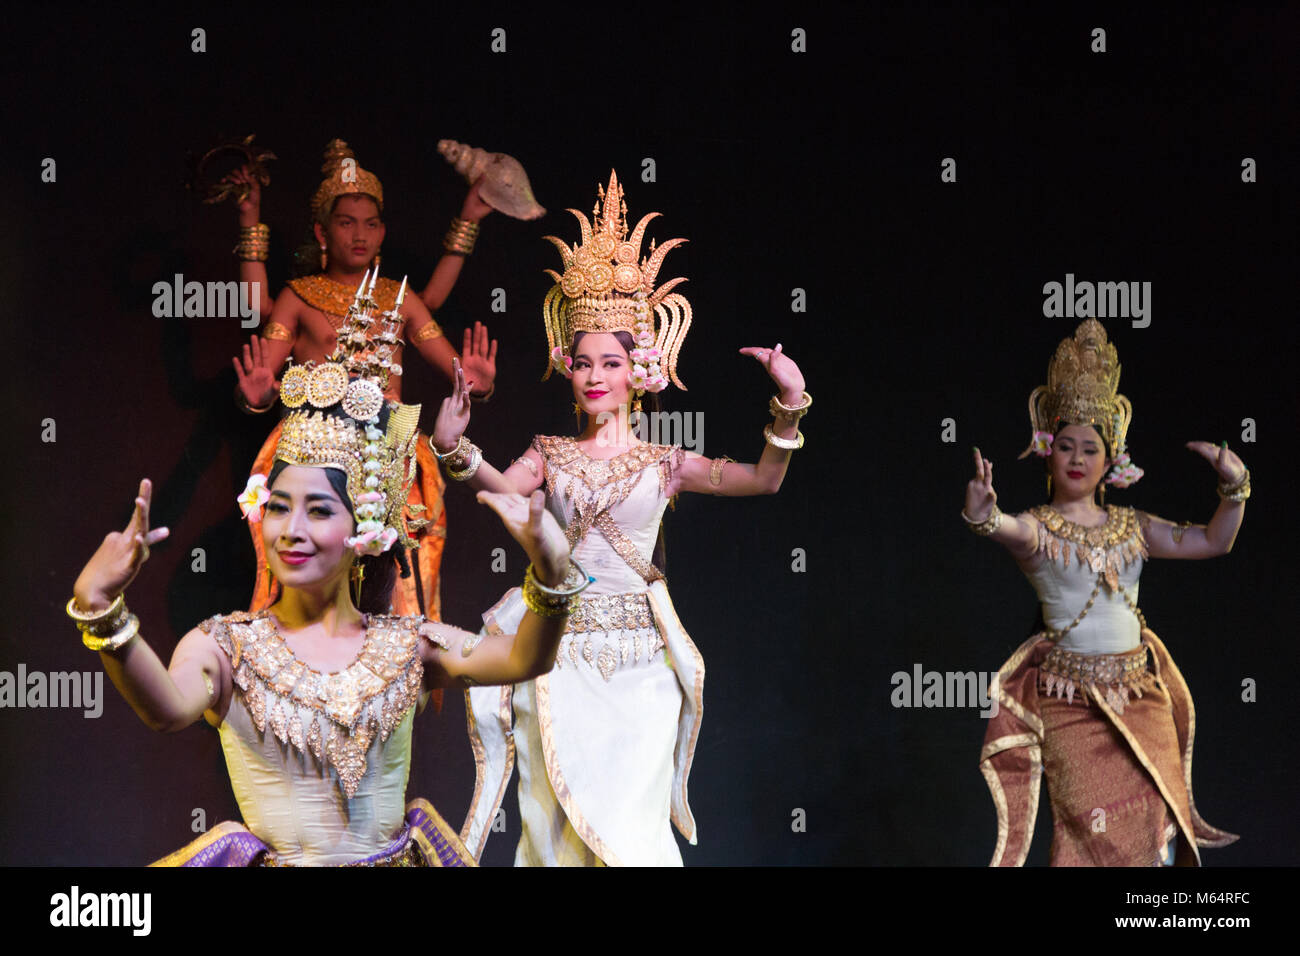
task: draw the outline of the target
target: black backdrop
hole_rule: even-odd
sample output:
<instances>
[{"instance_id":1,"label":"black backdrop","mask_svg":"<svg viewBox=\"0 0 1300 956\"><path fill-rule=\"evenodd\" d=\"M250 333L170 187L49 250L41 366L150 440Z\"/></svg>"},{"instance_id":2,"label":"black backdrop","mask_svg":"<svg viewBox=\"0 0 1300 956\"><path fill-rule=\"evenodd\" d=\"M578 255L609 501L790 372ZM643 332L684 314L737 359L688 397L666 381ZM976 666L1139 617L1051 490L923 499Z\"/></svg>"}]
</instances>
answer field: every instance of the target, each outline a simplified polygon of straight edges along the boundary
<instances>
[{"instance_id":1,"label":"black backdrop","mask_svg":"<svg viewBox=\"0 0 1300 956\"><path fill-rule=\"evenodd\" d=\"M1229 439L1253 470L1257 489L1234 553L1209 563L1150 565L1140 603L1180 664L1197 700L1196 798L1205 817L1244 839L1206 857L1214 865L1297 862L1295 742L1288 720L1295 689L1295 412L1296 14L1250 10L1137 14L1101 9L1044 18L1000 10L789 9L684 20L648 13L370 12L271 14L217 6L191 13L49 14L6 33L4 290L11 436L3 577L11 603L0 634L0 670L85 671L98 667L61 613L77 571L105 532L124 523L139 477L155 479L154 521L173 530L130 591L148 639L163 656L202 617L245 606L254 564L233 500L270 422L234 410L230 358L247 336L235 319L155 319L153 282L233 279L234 211L198 205L183 189L185 154L247 131L278 153L262 212L273 228L272 279L278 289L302 232L325 141L342 136L386 186L385 273L426 281L466 186L433 150L444 136L518 156L549 216L529 224L493 215L440 320L451 334L480 318L502 339L497 397L476 411L470 433L495 463L572 424L563 384L537 382L546 357L538 312L557 256L542 234L573 238L567 205L588 211L612 166L624 180L630 214L661 210L650 235L692 240L669 256L662 276L684 275L696 315L669 408L703 412L705 453L754 459L771 388L739 346L780 342L803 367L816 403L780 495L746 500L687 498L667 517L668 577L681 617L708 661L707 709L690 786L701 837L687 864L983 865L995 842L993 806L976 766L984 725L973 709L896 709L890 704L896 670L995 670L1031 628L1033 594L1007 557L965 531L958 514L973 443L996 461L1002 504L1022 508L1042 500L1041 465L1013 460L1028 438L1025 399L1075 320L1042 316L1043 283L1077 278L1152 282L1150 327L1108 320L1136 412L1129 441L1146 479L1112 498L1177 519L1209 519L1215 476L1182 442ZM149 733L105 681L102 717L65 709L0 710L0 864L142 864L189 841L193 826L235 816L216 733L200 725L170 737ZM443 584L446 619L469 625L523 570L517 550L463 487L451 488ZM409 793L430 797L453 823L462 819L474 780L459 699L419 717ZM435 409L447 386L413 358L404 395ZM489 841L485 863L510 862L519 820L510 793L506 831ZM1030 863L1047 861L1046 803ZM511 554L508 574L490 572L494 547ZM1106 28L1108 51L1090 53L1090 31ZM1257 160L1258 183L1241 182L1242 158ZM944 157L957 160L957 183L939 181ZM192 28L206 30L206 53L191 52ZM490 51L493 28L505 28L507 52ZM506 290L507 312L488 311L496 287ZM806 290L807 312L791 312L793 288ZM793 29L806 30L807 53L791 51ZM56 182L40 181L44 158L56 159ZM191 571L192 548L204 548L206 571ZM1258 701L1242 701L1244 679L1257 681Z\"/></svg>"}]
</instances>

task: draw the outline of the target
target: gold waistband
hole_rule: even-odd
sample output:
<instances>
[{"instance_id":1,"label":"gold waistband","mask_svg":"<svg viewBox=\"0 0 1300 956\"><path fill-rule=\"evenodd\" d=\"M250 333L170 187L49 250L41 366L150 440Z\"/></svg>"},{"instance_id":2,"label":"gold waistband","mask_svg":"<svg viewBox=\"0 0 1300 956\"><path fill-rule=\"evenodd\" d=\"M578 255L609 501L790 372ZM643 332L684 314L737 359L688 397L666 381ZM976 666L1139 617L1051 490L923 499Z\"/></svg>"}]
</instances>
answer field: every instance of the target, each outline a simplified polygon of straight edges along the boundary
<instances>
[{"instance_id":1,"label":"gold waistband","mask_svg":"<svg viewBox=\"0 0 1300 956\"><path fill-rule=\"evenodd\" d=\"M1046 695L1064 697L1072 704L1076 689L1083 688L1104 696L1107 703L1118 713L1122 713L1131 693L1139 697L1153 680L1148 663L1148 651L1145 645L1124 653L1092 655L1075 653L1054 645L1040 666L1040 678ZM1088 694L1081 695L1086 702Z\"/></svg>"},{"instance_id":2,"label":"gold waistband","mask_svg":"<svg viewBox=\"0 0 1300 956\"><path fill-rule=\"evenodd\" d=\"M566 627L566 633L578 634L619 630L633 630L651 628L654 624L647 593L641 592L588 597L584 596L576 608L570 613Z\"/></svg>"}]
</instances>

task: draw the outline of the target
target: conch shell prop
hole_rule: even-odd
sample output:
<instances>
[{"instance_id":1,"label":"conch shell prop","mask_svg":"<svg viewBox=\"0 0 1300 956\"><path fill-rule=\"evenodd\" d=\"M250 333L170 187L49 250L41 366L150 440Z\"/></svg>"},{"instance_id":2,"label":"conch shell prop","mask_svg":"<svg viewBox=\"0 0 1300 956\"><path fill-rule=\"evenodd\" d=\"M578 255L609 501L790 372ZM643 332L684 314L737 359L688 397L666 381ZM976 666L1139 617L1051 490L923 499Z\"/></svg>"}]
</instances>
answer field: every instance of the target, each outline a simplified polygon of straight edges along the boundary
<instances>
[{"instance_id":1,"label":"conch shell prop","mask_svg":"<svg viewBox=\"0 0 1300 956\"><path fill-rule=\"evenodd\" d=\"M527 176L522 166L515 158L503 153L491 153L479 148L444 139L438 142L437 149L470 184L485 176L480 192L482 199L494 209L516 219L531 220L543 216L547 211L536 202Z\"/></svg>"}]
</instances>

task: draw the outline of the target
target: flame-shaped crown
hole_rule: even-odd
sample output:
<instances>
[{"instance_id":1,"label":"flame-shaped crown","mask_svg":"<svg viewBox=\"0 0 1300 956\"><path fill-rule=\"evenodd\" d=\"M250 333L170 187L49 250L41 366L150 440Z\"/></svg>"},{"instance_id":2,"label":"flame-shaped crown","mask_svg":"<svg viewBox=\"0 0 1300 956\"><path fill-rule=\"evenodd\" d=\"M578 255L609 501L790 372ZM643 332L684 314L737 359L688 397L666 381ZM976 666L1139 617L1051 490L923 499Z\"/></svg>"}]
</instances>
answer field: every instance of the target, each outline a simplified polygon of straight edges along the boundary
<instances>
[{"instance_id":1,"label":"flame-shaped crown","mask_svg":"<svg viewBox=\"0 0 1300 956\"><path fill-rule=\"evenodd\" d=\"M579 221L582 239L572 247L555 236L544 237L556 245L562 257L564 271L545 270L557 282L546 297L543 309L551 361L543 378L548 378L553 367L564 371L571 362L570 351L575 332L631 332L643 362L634 355L633 382L644 380L644 389L657 392L671 382L685 390L676 373L676 360L692 320L691 304L682 295L671 290L686 279L677 277L655 288L656 277L667 253L688 240L675 238L656 246L652 239L647 255L640 255L647 225L660 213L646 213L629 235L623 190L613 170L607 188L598 187L598 199L590 222L579 210L569 209Z\"/></svg>"}]
</instances>

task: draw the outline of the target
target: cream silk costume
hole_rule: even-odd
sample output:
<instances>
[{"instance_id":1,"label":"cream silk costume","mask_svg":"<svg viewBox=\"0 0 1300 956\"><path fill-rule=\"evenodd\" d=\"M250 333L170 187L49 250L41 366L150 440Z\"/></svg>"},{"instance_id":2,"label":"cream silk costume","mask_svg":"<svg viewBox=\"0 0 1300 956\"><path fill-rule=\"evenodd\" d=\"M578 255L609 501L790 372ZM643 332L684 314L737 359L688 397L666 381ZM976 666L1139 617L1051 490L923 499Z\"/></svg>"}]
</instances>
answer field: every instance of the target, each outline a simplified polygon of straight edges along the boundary
<instances>
[{"instance_id":1,"label":"cream silk costume","mask_svg":"<svg viewBox=\"0 0 1300 956\"><path fill-rule=\"evenodd\" d=\"M295 658L269 614L238 613L205 621L200 627L214 638L231 663L232 699L219 729L231 784L245 824L224 823L157 865L210 865L259 864L330 867L379 858L404 861L406 853L422 858L418 865L474 865L455 833L427 802L404 802L410 766L412 724L422 692L421 640L431 640L444 647L420 617L369 616L363 647L350 667L324 675Z\"/></svg>"},{"instance_id":2,"label":"cream silk costume","mask_svg":"<svg viewBox=\"0 0 1300 956\"><path fill-rule=\"evenodd\" d=\"M1191 774L1195 713L1188 687L1160 639L1141 623L1135 611L1139 575L1147 550L1142 528L1146 517L1129 508L1109 507L1107 525L1093 530L1074 525L1048 507L1036 508L1042 564L1027 575L1039 595L1046 625L1060 640L1037 634L1019 647L998 673L999 711L989 722L980 764L997 808L998 834L992 865L1023 865L1033 832L1042 777L1046 777L1054 822L1051 865L1154 865L1169 841L1177 837L1176 863L1200 864L1199 846L1226 846L1238 837L1210 826L1198 815L1192 795ZM1074 627L1070 625L1086 606L1086 613Z\"/></svg>"},{"instance_id":3,"label":"cream silk costume","mask_svg":"<svg viewBox=\"0 0 1300 956\"><path fill-rule=\"evenodd\" d=\"M476 791L461 838L476 858L481 854L517 755L520 771L519 797L523 821L516 865L681 865L669 820L693 844L696 828L687 801L687 781L702 715L703 660L678 620L663 578L650 562L673 476L684 455L679 447L639 445L606 462L589 458L571 438L537 437L532 445L542 456L548 508L565 527L576 558L596 579L571 617L551 673L514 687L473 687L467 694L471 739L477 765ZM484 615L486 634L514 632L525 609L517 588Z\"/></svg>"}]
</instances>

